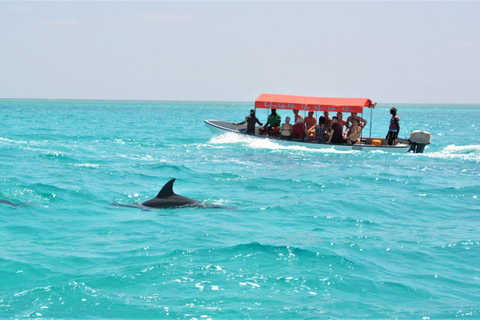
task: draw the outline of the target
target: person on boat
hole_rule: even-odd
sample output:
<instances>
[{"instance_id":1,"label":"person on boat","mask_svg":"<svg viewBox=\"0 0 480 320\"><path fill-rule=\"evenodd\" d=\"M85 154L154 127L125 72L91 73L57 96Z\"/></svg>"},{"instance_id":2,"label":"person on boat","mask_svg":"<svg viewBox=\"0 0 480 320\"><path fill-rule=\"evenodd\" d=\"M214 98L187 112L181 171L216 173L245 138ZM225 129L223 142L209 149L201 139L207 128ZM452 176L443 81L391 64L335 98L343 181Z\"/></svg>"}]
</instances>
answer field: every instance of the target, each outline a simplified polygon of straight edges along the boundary
<instances>
[{"instance_id":1,"label":"person on boat","mask_svg":"<svg viewBox=\"0 0 480 320\"><path fill-rule=\"evenodd\" d=\"M282 124L280 131L281 136L280 137L281 140L292 140L292 127L293 127L290 123L291 118L288 115L285 119L285 123Z\"/></svg>"},{"instance_id":2,"label":"person on boat","mask_svg":"<svg viewBox=\"0 0 480 320\"><path fill-rule=\"evenodd\" d=\"M253 109L251 110L250 111L250 115L247 116L243 122L238 123L234 123L235 126L240 125L247 123L247 128L244 132L245 134L254 135L255 135L255 124L257 123L261 126L263 125L258 119L255 115L255 110Z\"/></svg>"},{"instance_id":3,"label":"person on boat","mask_svg":"<svg viewBox=\"0 0 480 320\"><path fill-rule=\"evenodd\" d=\"M325 117L321 116L319 119L319 123L318 124L315 128L315 139L317 143L325 143L327 140L327 128L326 124Z\"/></svg>"},{"instance_id":4,"label":"person on boat","mask_svg":"<svg viewBox=\"0 0 480 320\"><path fill-rule=\"evenodd\" d=\"M359 116L358 116L356 112L352 112L350 116L347 118L346 122L346 126L349 130L353 122L353 119L357 119L361 128L363 128L366 126L367 122L366 120Z\"/></svg>"},{"instance_id":5,"label":"person on boat","mask_svg":"<svg viewBox=\"0 0 480 320\"><path fill-rule=\"evenodd\" d=\"M315 130L315 125L317 124L317 120L314 116L313 117L314 113L313 111L309 111L308 116L304 119L304 123L305 133L308 138L308 140L314 140Z\"/></svg>"},{"instance_id":6,"label":"person on boat","mask_svg":"<svg viewBox=\"0 0 480 320\"><path fill-rule=\"evenodd\" d=\"M328 111L324 111L325 125L326 123L327 128L327 132L330 132L331 127L332 123L332 119L329 117L329 113Z\"/></svg>"},{"instance_id":7,"label":"person on boat","mask_svg":"<svg viewBox=\"0 0 480 320\"><path fill-rule=\"evenodd\" d=\"M301 118L302 123L304 120L302 116L298 114L299 112L299 110L293 110L294 116L295 114L294 123L296 124L299 118L300 120Z\"/></svg>"},{"instance_id":8,"label":"person on boat","mask_svg":"<svg viewBox=\"0 0 480 320\"><path fill-rule=\"evenodd\" d=\"M302 119L298 119L294 126L293 124L292 131L292 139L295 141L303 141L305 136L305 134L304 127Z\"/></svg>"},{"instance_id":9,"label":"person on boat","mask_svg":"<svg viewBox=\"0 0 480 320\"><path fill-rule=\"evenodd\" d=\"M346 142L349 144L355 144L359 142L361 134L362 129L359 124L359 122L357 119L353 119L352 124L346 138Z\"/></svg>"},{"instance_id":10,"label":"person on boat","mask_svg":"<svg viewBox=\"0 0 480 320\"><path fill-rule=\"evenodd\" d=\"M342 128L338 123L337 120L338 120L336 116L335 116L333 117L332 118L332 124L329 135L329 139L328 139L327 143L338 144L343 144L344 140Z\"/></svg>"},{"instance_id":11,"label":"person on boat","mask_svg":"<svg viewBox=\"0 0 480 320\"><path fill-rule=\"evenodd\" d=\"M390 113L392 117L390 121L389 130L386 137L387 140L389 145L394 145L396 140L398 136L399 130L400 132L399 118L397 114L397 109L393 106L390 111Z\"/></svg>"},{"instance_id":12,"label":"person on boat","mask_svg":"<svg viewBox=\"0 0 480 320\"><path fill-rule=\"evenodd\" d=\"M277 134L279 131L279 126L281 122L281 116L276 113L276 109L272 109L272 113L268 116L267 122L263 128L263 131L267 133L271 136Z\"/></svg>"},{"instance_id":13,"label":"person on boat","mask_svg":"<svg viewBox=\"0 0 480 320\"><path fill-rule=\"evenodd\" d=\"M337 120L338 118L337 122L341 125L343 131L344 129L345 131L346 122L343 118L343 113L341 112L337 112Z\"/></svg>"}]
</instances>

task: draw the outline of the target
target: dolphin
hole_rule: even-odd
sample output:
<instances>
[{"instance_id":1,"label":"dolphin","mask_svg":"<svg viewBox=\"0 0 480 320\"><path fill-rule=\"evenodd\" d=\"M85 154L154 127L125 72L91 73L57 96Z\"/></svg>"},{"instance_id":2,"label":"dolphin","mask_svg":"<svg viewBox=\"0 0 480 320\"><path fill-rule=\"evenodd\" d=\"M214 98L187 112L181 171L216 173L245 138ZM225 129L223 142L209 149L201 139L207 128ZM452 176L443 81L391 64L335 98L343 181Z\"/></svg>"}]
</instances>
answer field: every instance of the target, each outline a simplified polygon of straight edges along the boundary
<instances>
[{"instance_id":1,"label":"dolphin","mask_svg":"<svg viewBox=\"0 0 480 320\"><path fill-rule=\"evenodd\" d=\"M156 197L144 202L130 205L125 205L114 203L111 205L118 206L122 206L144 208L146 207L151 208L167 208L190 207L213 208L225 208L224 206L213 204L209 204L204 202L200 202L189 198L178 195L173 192L173 184L176 179L172 179L165 184Z\"/></svg>"},{"instance_id":2,"label":"dolphin","mask_svg":"<svg viewBox=\"0 0 480 320\"><path fill-rule=\"evenodd\" d=\"M149 200L140 204L147 207L158 208L170 208L188 206L194 206L196 207L201 206L205 206L205 203L199 202L195 200L181 196L177 195L173 192L173 185L176 179L172 179L166 183L160 191L155 198Z\"/></svg>"},{"instance_id":3,"label":"dolphin","mask_svg":"<svg viewBox=\"0 0 480 320\"><path fill-rule=\"evenodd\" d=\"M14 207L19 206L19 204L15 204L7 200L1 200L0 198L0 203L3 203Z\"/></svg>"}]
</instances>

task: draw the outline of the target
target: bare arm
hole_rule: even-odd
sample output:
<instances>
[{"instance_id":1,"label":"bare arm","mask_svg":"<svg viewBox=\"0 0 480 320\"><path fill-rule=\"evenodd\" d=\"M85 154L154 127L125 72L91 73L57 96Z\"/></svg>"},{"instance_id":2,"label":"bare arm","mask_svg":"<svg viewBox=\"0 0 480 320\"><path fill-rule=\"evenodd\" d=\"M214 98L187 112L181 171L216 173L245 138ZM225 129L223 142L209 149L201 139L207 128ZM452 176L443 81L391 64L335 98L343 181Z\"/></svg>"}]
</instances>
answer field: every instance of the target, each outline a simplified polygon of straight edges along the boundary
<instances>
[{"instance_id":1,"label":"bare arm","mask_svg":"<svg viewBox=\"0 0 480 320\"><path fill-rule=\"evenodd\" d=\"M330 143L333 136L334 131L335 130L331 129L329 134L329 138L327 142L325 143Z\"/></svg>"},{"instance_id":2,"label":"bare arm","mask_svg":"<svg viewBox=\"0 0 480 320\"><path fill-rule=\"evenodd\" d=\"M234 123L235 127L237 125L241 125L246 123L247 122L247 118L249 117L245 118L246 119L242 122L238 123Z\"/></svg>"}]
</instances>

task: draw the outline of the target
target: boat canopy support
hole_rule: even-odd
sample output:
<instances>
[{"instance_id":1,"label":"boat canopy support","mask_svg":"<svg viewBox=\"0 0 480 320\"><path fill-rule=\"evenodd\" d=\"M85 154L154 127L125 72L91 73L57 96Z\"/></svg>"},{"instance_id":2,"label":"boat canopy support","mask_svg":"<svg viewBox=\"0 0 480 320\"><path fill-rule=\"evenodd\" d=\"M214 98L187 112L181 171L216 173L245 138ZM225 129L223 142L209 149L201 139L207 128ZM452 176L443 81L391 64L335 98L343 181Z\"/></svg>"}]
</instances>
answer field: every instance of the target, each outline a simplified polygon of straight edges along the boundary
<instances>
[{"instance_id":1,"label":"boat canopy support","mask_svg":"<svg viewBox=\"0 0 480 320\"><path fill-rule=\"evenodd\" d=\"M375 104L368 98L337 98L315 97L296 96L272 94L261 94L255 102L255 108L275 109L282 110L293 110L316 111L343 112L350 112L363 113L363 107L373 108Z\"/></svg>"}]
</instances>

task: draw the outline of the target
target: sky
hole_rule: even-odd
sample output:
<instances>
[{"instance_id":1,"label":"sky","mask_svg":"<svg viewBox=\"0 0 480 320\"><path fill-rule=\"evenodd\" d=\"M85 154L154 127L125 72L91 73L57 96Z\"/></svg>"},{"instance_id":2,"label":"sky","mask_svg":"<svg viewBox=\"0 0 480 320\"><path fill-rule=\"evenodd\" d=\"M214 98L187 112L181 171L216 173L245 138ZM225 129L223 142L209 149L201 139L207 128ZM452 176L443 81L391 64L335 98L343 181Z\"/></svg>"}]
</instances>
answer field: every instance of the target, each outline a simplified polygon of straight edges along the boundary
<instances>
[{"instance_id":1,"label":"sky","mask_svg":"<svg viewBox=\"0 0 480 320\"><path fill-rule=\"evenodd\" d=\"M0 98L25 98L133 100L253 101L262 93L331 97L365 97L383 103L480 103L480 2L364 2L238 1L218 2L128 1L114 2L74 1L50 2L0 1Z\"/></svg>"}]
</instances>

